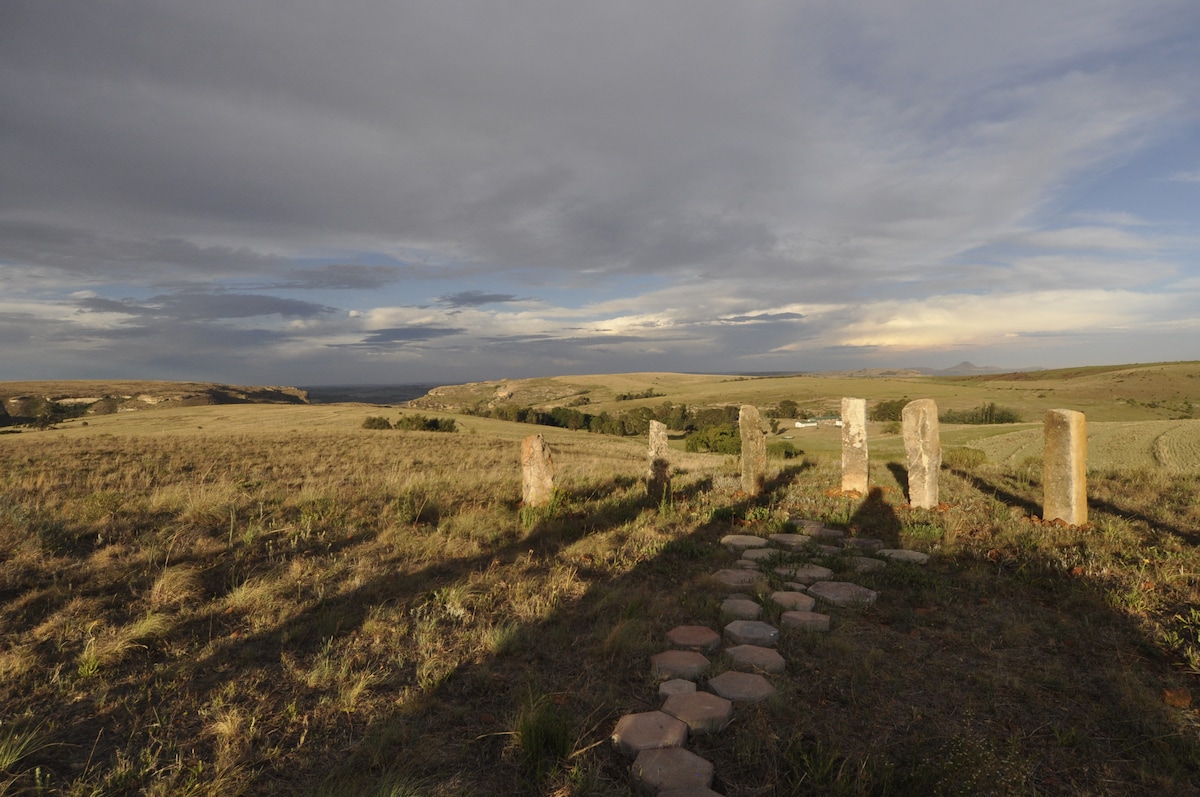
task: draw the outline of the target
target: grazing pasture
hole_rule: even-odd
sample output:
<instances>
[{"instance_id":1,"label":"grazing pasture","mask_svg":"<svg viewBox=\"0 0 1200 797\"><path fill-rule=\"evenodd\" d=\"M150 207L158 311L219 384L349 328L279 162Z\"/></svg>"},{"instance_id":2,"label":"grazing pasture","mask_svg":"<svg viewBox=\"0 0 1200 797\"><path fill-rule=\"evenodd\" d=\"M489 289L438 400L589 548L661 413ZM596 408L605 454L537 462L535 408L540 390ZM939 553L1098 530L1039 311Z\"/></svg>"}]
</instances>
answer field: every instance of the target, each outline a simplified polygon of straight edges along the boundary
<instances>
[{"instance_id":1,"label":"grazing pasture","mask_svg":"<svg viewBox=\"0 0 1200 797\"><path fill-rule=\"evenodd\" d=\"M1200 489L1194 421L1093 422L1090 525L1084 529L1040 524L1039 426L945 428L947 446L983 449L985 462L963 458L942 473L942 508L910 510L898 436L872 430L872 495L842 495L835 448L796 441L804 457L770 461L766 494L754 501L741 494L735 458L672 450L672 494L661 502L646 498L646 441L455 415L459 431L450 433L360 429L373 405L220 405L99 416L0 439L0 794L100 795L629 795L628 764L606 742L618 717L659 704L648 658L665 648L665 631L682 622L720 627L721 591L708 576L736 559L718 543L724 534L789 532L800 517L933 555L928 566L893 563L879 573L857 574L849 556L797 553L881 594L870 610L835 609L829 633L784 635L776 698L740 709L727 733L689 740L689 748L716 764L717 790L729 797L807 794L1195 794L1200 787L1200 724L1191 701L1200 669ZM557 498L548 508L521 507L516 443L534 431L547 436L558 468ZM724 384L728 400L741 400L751 380ZM647 388L628 377L626 393Z\"/></svg>"}]
</instances>

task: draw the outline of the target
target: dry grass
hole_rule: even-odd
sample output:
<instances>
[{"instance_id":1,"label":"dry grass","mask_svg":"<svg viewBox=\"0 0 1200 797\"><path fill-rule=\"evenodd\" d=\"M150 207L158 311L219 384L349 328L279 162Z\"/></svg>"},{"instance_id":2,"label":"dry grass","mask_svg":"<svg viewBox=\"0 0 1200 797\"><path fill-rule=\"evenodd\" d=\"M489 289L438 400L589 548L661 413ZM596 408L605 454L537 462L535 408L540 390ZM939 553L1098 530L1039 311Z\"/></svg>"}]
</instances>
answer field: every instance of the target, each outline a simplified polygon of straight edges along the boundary
<instances>
[{"instance_id":1,"label":"dry grass","mask_svg":"<svg viewBox=\"0 0 1200 797\"><path fill-rule=\"evenodd\" d=\"M0 437L0 734L38 727L38 736L0 775L12 794L628 794L627 765L604 742L619 715L657 705L647 661L677 622L718 623L720 594L706 587L708 573L733 561L717 540L730 530L782 531L791 513L934 553L932 564L852 577L884 596L869 612L837 612L830 635L785 637L781 697L740 713L733 730L693 744L716 764L722 794L960 794L973 777L975 793L1188 794L1200 787L1200 748L1194 711L1165 705L1162 689L1191 686L1200 653L1200 563L1196 477L1164 466L1092 472L1093 529L1073 530L1032 524L1041 471L994 463L944 477L945 512L908 510L886 446L878 446L880 499L865 502L826 493L839 482L833 458L775 464L770 495L754 502L739 493L736 463L723 457L679 454L671 502L646 501L644 443L465 417L457 434L374 432L358 429L367 408L221 406L95 419L89 426ZM515 441L537 430L550 440L560 472L558 501L550 511L522 513ZM848 559L822 560L848 578Z\"/></svg>"}]
</instances>

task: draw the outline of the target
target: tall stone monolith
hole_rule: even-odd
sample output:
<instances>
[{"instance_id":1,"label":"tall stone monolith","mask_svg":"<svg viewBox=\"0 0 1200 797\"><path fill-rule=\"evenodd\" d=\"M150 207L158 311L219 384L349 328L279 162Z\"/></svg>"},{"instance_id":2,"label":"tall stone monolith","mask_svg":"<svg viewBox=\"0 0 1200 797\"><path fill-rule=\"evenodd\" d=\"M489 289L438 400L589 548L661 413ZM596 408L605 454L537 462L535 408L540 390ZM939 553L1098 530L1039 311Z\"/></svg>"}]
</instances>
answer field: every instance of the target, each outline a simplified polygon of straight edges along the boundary
<instances>
[{"instance_id":1,"label":"tall stone monolith","mask_svg":"<svg viewBox=\"0 0 1200 797\"><path fill-rule=\"evenodd\" d=\"M670 483L667 428L665 424L656 420L650 420L649 425L649 449L648 453L649 467L647 487L650 498L655 501L661 501L670 494Z\"/></svg>"},{"instance_id":2,"label":"tall stone monolith","mask_svg":"<svg viewBox=\"0 0 1200 797\"><path fill-rule=\"evenodd\" d=\"M554 493L554 469L551 449L541 434L535 434L523 439L521 446L522 489L522 499L525 506L542 506L550 503Z\"/></svg>"},{"instance_id":3,"label":"tall stone monolith","mask_svg":"<svg viewBox=\"0 0 1200 797\"><path fill-rule=\"evenodd\" d=\"M842 433L842 490L846 492L855 491L865 496L868 492L868 454L866 420L866 399L843 397L841 405Z\"/></svg>"},{"instance_id":4,"label":"tall stone monolith","mask_svg":"<svg viewBox=\"0 0 1200 797\"><path fill-rule=\"evenodd\" d=\"M941 452L937 406L933 399L920 399L907 403L902 410L902 433L906 454L908 481L909 503L914 507L929 509L936 507L939 502L938 478L941 461Z\"/></svg>"},{"instance_id":5,"label":"tall stone monolith","mask_svg":"<svg viewBox=\"0 0 1200 797\"><path fill-rule=\"evenodd\" d=\"M1044 426L1043 486L1044 490L1043 515L1044 520L1060 519L1072 525L1085 525L1088 521L1086 486L1086 462L1087 454L1086 421L1083 412L1055 408L1046 413Z\"/></svg>"},{"instance_id":6,"label":"tall stone monolith","mask_svg":"<svg viewBox=\"0 0 1200 797\"><path fill-rule=\"evenodd\" d=\"M741 405L739 415L739 425L741 440L741 475L742 491L750 495L758 495L764 490L766 471L766 453L765 436L762 429L760 415L756 407L749 405Z\"/></svg>"}]
</instances>

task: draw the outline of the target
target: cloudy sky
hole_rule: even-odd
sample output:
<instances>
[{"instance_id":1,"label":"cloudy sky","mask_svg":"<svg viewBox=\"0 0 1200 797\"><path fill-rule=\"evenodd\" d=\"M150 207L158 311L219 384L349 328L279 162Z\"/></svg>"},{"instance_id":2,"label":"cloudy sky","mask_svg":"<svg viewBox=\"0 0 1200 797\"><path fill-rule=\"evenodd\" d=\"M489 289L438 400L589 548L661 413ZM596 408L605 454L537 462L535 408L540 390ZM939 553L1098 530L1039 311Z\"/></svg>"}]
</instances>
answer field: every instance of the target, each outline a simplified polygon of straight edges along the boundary
<instances>
[{"instance_id":1,"label":"cloudy sky","mask_svg":"<svg viewBox=\"0 0 1200 797\"><path fill-rule=\"evenodd\" d=\"M552 374L655 370L729 372L947 365L1050 366L1200 358L1200 4L1192 0L709 0L647 1L204 0L200 2L5 0L0 5L0 379L152 377L271 384L450 382Z\"/></svg>"}]
</instances>

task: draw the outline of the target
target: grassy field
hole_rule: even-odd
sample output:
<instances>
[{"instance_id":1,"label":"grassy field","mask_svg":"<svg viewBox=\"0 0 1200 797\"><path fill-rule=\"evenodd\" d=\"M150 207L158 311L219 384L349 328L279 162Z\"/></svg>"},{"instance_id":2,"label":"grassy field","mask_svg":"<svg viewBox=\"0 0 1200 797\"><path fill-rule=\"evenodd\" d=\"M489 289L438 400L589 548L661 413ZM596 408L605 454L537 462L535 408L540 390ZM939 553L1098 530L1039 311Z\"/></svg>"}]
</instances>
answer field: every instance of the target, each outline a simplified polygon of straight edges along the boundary
<instances>
[{"instance_id":1,"label":"grassy field","mask_svg":"<svg viewBox=\"0 0 1200 797\"><path fill-rule=\"evenodd\" d=\"M1085 412L1091 421L1167 420L1200 413L1200 362L1171 363L1054 370L981 377L920 377L860 378L815 376L749 377L654 373L593 376L569 376L524 380L511 380L446 387L417 404L455 408L490 402L549 408L587 397L589 412L614 412L669 402L708 406L739 401L767 408L786 398L797 402L803 411L818 415L838 412L840 396L862 397L871 402L904 397L936 399L940 410L966 410L988 401L1015 409L1028 421L1038 421L1048 409L1067 408ZM649 390L657 394L651 398L615 401L618 394L634 394Z\"/></svg>"},{"instance_id":2,"label":"grassy field","mask_svg":"<svg viewBox=\"0 0 1200 797\"><path fill-rule=\"evenodd\" d=\"M926 568L895 564L878 574L852 575L841 556L817 560L882 594L870 611L835 610L830 634L784 638L787 667L772 701L740 710L730 730L689 744L716 765L718 791L731 797L806 794L1195 794L1200 788L1200 722L1187 701L1200 669L1200 513L1195 422L1148 418L1091 422L1090 528L1039 525L1038 428L947 427L946 444L987 451L985 464L943 471L943 510L909 510L898 436L872 433L874 495L862 500L839 495L835 432L797 440L805 458L772 462L768 493L755 501L740 493L736 460L675 451L673 500L658 504L645 498L645 442L457 415L458 433L361 430L365 416L398 411L359 405L190 407L102 416L0 438L0 794L599 795L628 795L628 765L605 743L619 715L658 706L648 658L665 647L664 632L682 621L719 626L720 597L706 575L734 561L718 542L729 531L772 532L800 516L933 554ZM521 507L516 441L535 431L547 435L559 470L559 499L547 510ZM982 383L938 383L971 407L983 398L1018 406ZM723 382L733 402L803 395L740 391L783 379ZM825 395L864 395L876 380L856 380ZM1156 384L1188 384L1186 363Z\"/></svg>"}]
</instances>

